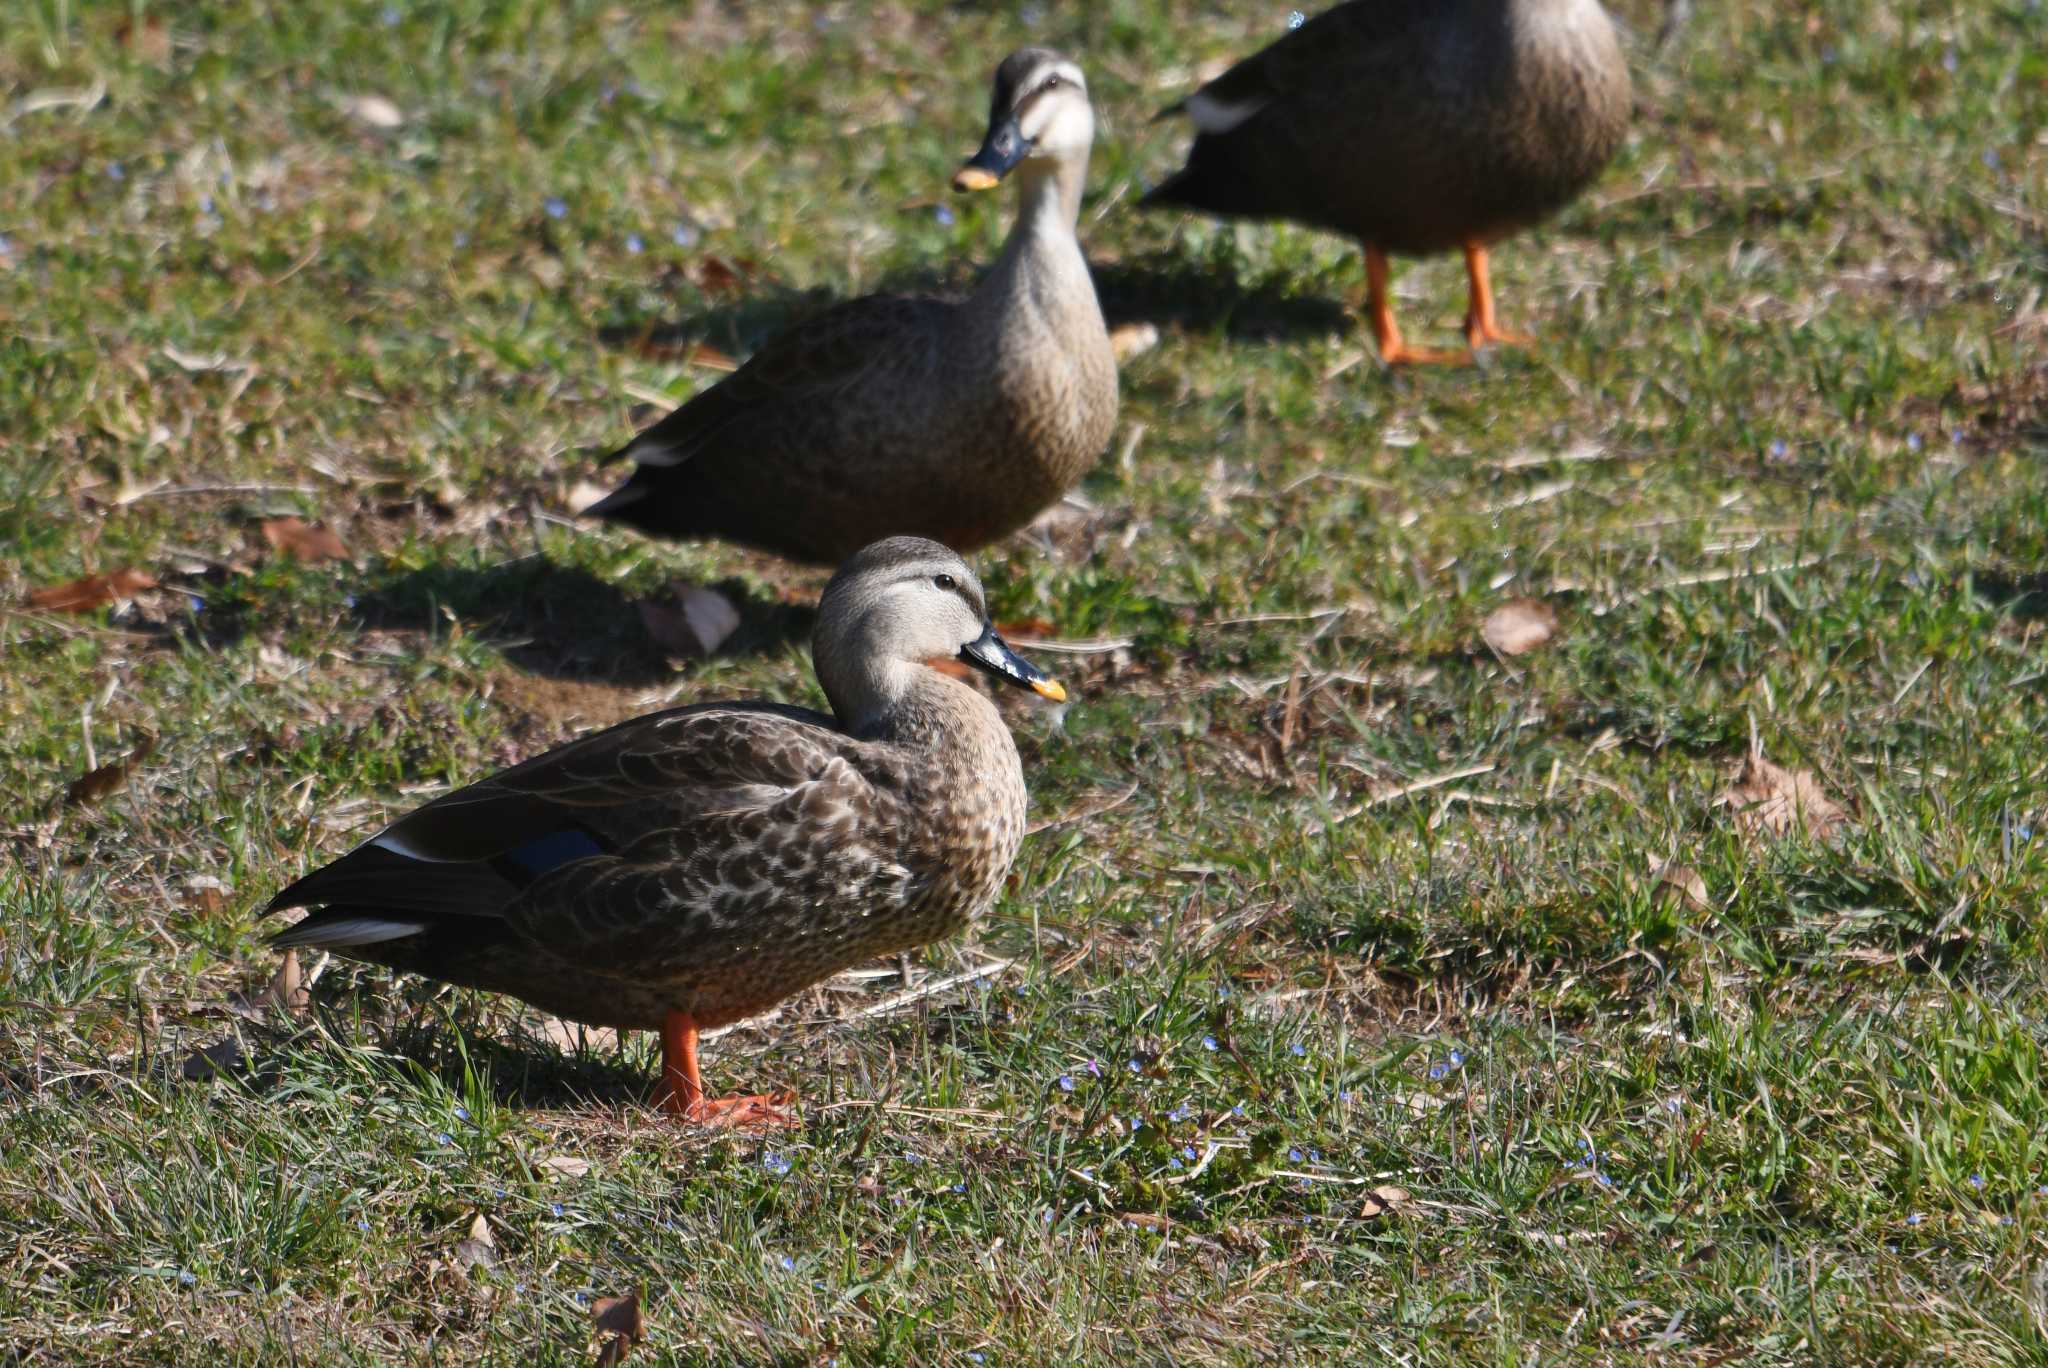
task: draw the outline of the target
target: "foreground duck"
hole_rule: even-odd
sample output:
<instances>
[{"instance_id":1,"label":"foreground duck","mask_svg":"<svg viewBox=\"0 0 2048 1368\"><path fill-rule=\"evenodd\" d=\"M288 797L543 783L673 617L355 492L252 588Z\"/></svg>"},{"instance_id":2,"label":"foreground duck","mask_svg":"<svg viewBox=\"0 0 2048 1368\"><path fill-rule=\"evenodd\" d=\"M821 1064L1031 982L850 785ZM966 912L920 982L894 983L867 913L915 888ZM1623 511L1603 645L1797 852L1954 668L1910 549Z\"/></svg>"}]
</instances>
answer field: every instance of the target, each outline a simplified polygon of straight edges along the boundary
<instances>
[{"instance_id":1,"label":"foreground duck","mask_svg":"<svg viewBox=\"0 0 2048 1368\"><path fill-rule=\"evenodd\" d=\"M1117 366L1075 229L1095 125L1081 69L1055 52L1033 48L1014 53L997 69L987 138L953 181L957 190L987 190L1006 177L1017 183L1017 219L999 260L966 300L873 296L841 304L773 339L739 370L648 429L616 454L638 462L631 478L588 512L668 537L720 537L807 561L833 564L880 535L926 535L960 551L984 545L1026 524L1076 483L1106 446L1117 413Z\"/></svg>"},{"instance_id":2,"label":"foreground duck","mask_svg":"<svg viewBox=\"0 0 2048 1368\"><path fill-rule=\"evenodd\" d=\"M1487 268L1490 245L1553 214L1588 186L1621 146L1632 105L1631 84L1612 24L1597 0L1352 0L1318 16L1216 78L1171 111L1186 114L1198 132L1184 169L1145 197L1143 204L1183 206L1230 216L1291 219L1353 236L1366 250L1370 320L1381 355L1390 364L1463 359L1468 355L1408 346L1403 340L1389 304L1387 254L1419 255L1462 249L1470 281L1465 333L1471 348L1522 340L1498 326Z\"/></svg>"},{"instance_id":3,"label":"foreground duck","mask_svg":"<svg viewBox=\"0 0 2048 1368\"><path fill-rule=\"evenodd\" d=\"M312 905L320 909L272 939L278 947L316 947L455 984L510 994L572 1021L661 1032L664 1108L694 1121L741 1123L786 1121L769 1096L705 1099L698 1067L698 1033L754 1014L848 966L955 934L995 898L1023 837L1026 795L1019 755L999 713L979 691L929 664L954 659L1058 701L1062 688L1014 653L990 627L981 583L954 552L907 536L868 546L839 569L822 597L813 660L833 714L769 703L708 703L648 715L566 745L413 810L356 850L279 892L265 912Z\"/></svg>"}]
</instances>

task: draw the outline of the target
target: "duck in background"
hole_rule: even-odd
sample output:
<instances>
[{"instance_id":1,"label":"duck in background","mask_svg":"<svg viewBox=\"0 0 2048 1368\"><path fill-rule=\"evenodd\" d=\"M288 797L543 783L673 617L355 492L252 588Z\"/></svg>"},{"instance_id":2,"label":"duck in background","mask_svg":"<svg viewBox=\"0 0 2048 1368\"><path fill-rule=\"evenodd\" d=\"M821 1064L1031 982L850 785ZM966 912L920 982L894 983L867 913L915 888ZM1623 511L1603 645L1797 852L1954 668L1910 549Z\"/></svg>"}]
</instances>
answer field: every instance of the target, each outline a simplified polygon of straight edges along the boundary
<instances>
[{"instance_id":1,"label":"duck in background","mask_svg":"<svg viewBox=\"0 0 2048 1368\"><path fill-rule=\"evenodd\" d=\"M1009 56L996 71L987 137L953 181L959 191L990 189L1006 178L1017 183L1017 217L1001 256L965 300L872 295L843 303L777 336L727 379L701 393L614 454L637 462L630 479L587 511L664 537L720 537L812 563L835 563L880 536L912 533L962 551L983 546L1028 523L1075 484L1107 445L1118 407L1116 360L1075 230L1095 125L1081 68L1056 52L1028 47Z\"/></svg>"},{"instance_id":2,"label":"duck in background","mask_svg":"<svg viewBox=\"0 0 2048 1368\"><path fill-rule=\"evenodd\" d=\"M1492 245L1556 212L1591 184L1622 144L1632 107L1632 86L1613 25L1598 0L1350 0L1307 21L1270 46L1240 62L1161 115L1185 114L1197 131L1184 168L1140 201L1238 217L1294 220L1352 236L1366 251L1369 318L1381 356L1389 364L1466 360L1487 344L1525 342L1497 322L1487 259ZM1456 249L1464 253L1470 287L1465 333L1472 352L1448 352L1408 345L1395 322L1388 293L1388 255L1430 255Z\"/></svg>"}]
</instances>

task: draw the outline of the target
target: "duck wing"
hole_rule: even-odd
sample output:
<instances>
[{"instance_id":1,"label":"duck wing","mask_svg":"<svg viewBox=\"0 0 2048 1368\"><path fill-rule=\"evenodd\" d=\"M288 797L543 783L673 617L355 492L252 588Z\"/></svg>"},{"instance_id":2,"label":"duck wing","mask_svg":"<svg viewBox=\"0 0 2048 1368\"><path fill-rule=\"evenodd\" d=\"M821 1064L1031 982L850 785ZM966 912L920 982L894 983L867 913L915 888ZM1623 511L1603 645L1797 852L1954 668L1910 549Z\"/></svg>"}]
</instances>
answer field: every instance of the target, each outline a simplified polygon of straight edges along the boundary
<instances>
[{"instance_id":1,"label":"duck wing","mask_svg":"<svg viewBox=\"0 0 2048 1368\"><path fill-rule=\"evenodd\" d=\"M728 378L698 394L614 453L608 460L630 459L644 467L673 467L692 459L727 429L750 418L774 418L792 406L809 407L865 385L886 371L934 365L945 320L957 306L936 298L877 295L843 302L778 334ZM637 501L630 483L588 510L604 516Z\"/></svg>"},{"instance_id":2,"label":"duck wing","mask_svg":"<svg viewBox=\"0 0 2048 1368\"><path fill-rule=\"evenodd\" d=\"M398 819L349 854L293 883L270 901L264 914L307 905L323 909L273 938L277 945L363 946L415 936L452 920L502 922L512 905L552 889L557 896L630 863L670 871L723 855L718 847L790 808L831 818L842 810L861 813L871 828L896 809L894 795L879 792L847 757L858 746L821 713L772 705L700 705L644 716L561 747L442 797Z\"/></svg>"}]
</instances>

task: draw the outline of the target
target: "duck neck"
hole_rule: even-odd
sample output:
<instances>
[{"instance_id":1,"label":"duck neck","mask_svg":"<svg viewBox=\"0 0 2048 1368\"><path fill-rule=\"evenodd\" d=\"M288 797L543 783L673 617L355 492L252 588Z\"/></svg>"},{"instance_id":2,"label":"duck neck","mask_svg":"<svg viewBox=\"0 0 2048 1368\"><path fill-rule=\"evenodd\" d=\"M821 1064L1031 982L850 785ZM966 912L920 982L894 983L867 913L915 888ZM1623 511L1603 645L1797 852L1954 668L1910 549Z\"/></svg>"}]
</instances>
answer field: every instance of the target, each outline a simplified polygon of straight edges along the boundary
<instances>
[{"instance_id":1,"label":"duck neck","mask_svg":"<svg viewBox=\"0 0 2048 1368\"><path fill-rule=\"evenodd\" d=\"M1086 154L1052 161L1028 160L1013 173L1017 197L1017 216L1001 257L983 283L980 293L1014 296L1025 293L1041 300L1062 298L1065 278L1076 270L1085 276L1086 267L1075 232L1087 167Z\"/></svg>"},{"instance_id":2,"label":"duck neck","mask_svg":"<svg viewBox=\"0 0 2048 1368\"><path fill-rule=\"evenodd\" d=\"M889 662L849 690L846 698L833 697L834 709L848 732L864 739L883 740L905 745L931 745L961 732L964 713L994 709L975 689L930 666L906 661Z\"/></svg>"}]
</instances>

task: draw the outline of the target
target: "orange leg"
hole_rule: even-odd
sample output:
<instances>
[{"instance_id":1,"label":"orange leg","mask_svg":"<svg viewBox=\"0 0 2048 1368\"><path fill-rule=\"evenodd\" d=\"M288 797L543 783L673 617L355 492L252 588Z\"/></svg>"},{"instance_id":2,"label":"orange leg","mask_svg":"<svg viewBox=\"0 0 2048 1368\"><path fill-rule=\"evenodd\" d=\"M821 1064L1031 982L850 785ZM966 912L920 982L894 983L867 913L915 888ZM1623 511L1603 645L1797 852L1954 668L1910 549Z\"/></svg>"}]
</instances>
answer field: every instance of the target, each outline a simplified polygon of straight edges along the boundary
<instances>
[{"instance_id":1,"label":"orange leg","mask_svg":"<svg viewBox=\"0 0 2048 1368\"><path fill-rule=\"evenodd\" d=\"M663 1084L658 1100L662 1110L687 1122L722 1127L770 1127L795 1126L796 1120L780 1108L794 1101L793 1093L782 1093L706 1099L702 1085L698 1057L698 1025L686 1013L672 1012L665 1017L660 1032L663 1062Z\"/></svg>"},{"instance_id":2,"label":"orange leg","mask_svg":"<svg viewBox=\"0 0 2048 1368\"><path fill-rule=\"evenodd\" d=\"M1408 346L1403 340L1393 316L1388 289L1389 272L1386 254L1379 248L1367 244L1365 248L1368 283L1368 311L1377 346L1384 362L1390 366L1417 364L1461 364L1471 361L1470 355L1453 351Z\"/></svg>"},{"instance_id":3,"label":"orange leg","mask_svg":"<svg viewBox=\"0 0 2048 1368\"><path fill-rule=\"evenodd\" d=\"M1464 248L1469 286L1469 302L1465 328L1469 344L1475 352L1486 345L1529 345L1534 339L1502 330L1498 325L1490 283L1487 248L1482 242L1468 242Z\"/></svg>"}]
</instances>

